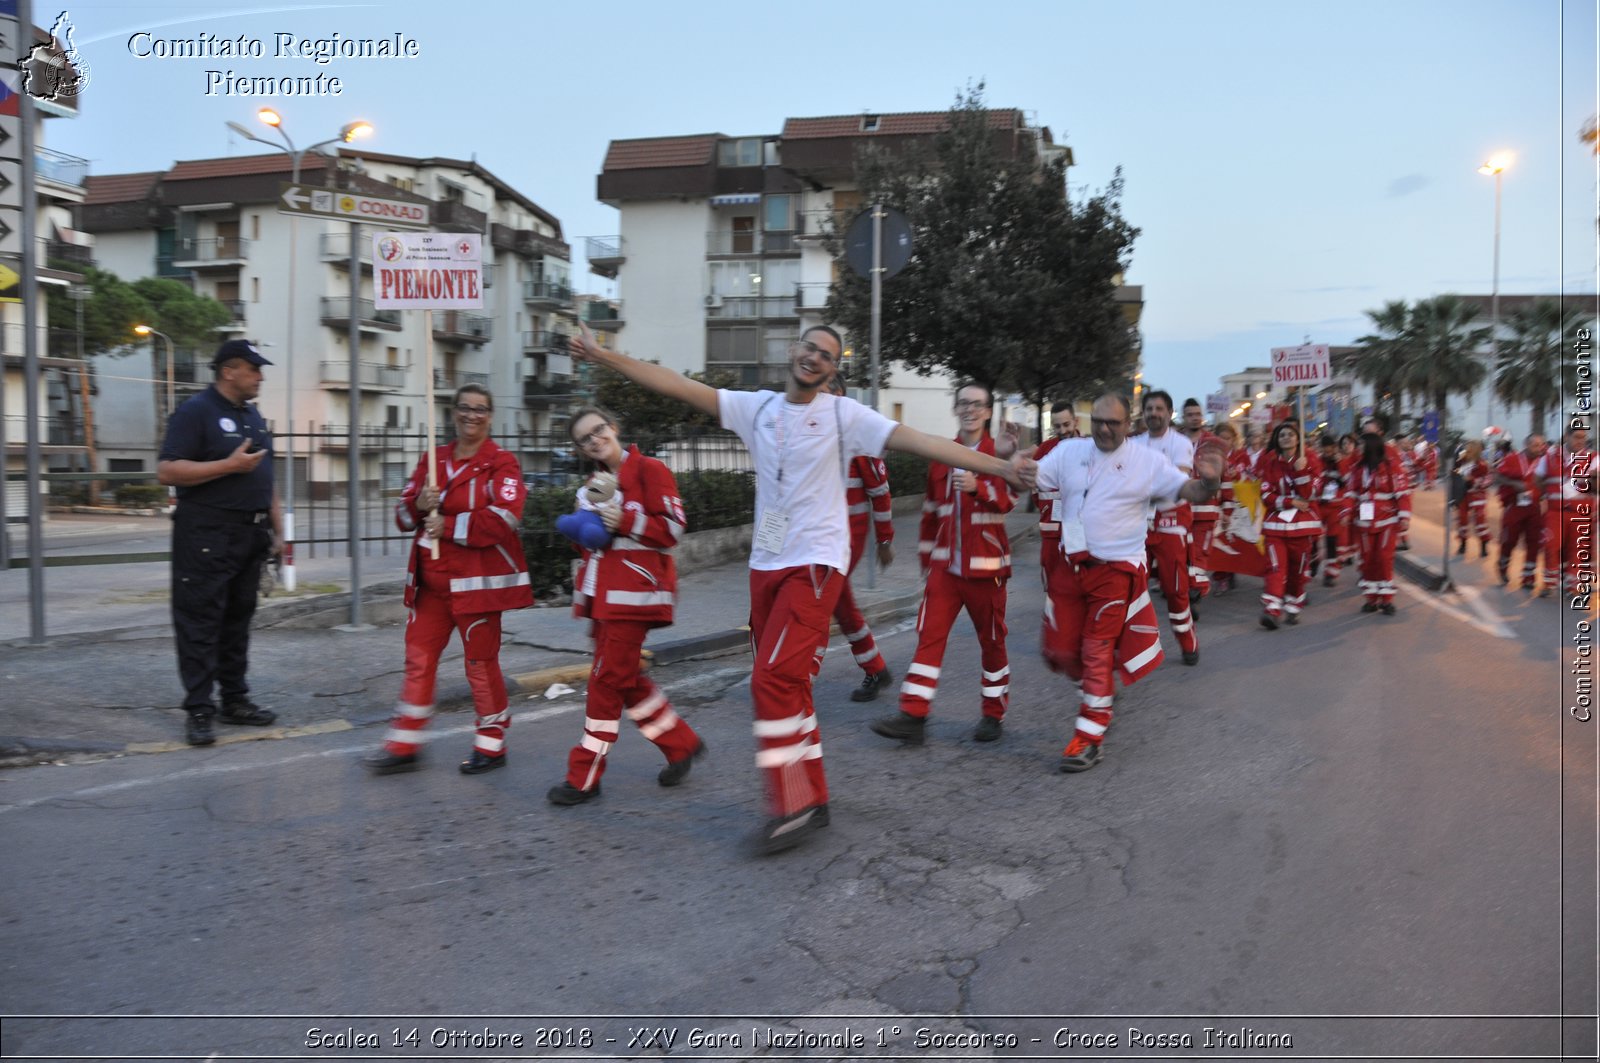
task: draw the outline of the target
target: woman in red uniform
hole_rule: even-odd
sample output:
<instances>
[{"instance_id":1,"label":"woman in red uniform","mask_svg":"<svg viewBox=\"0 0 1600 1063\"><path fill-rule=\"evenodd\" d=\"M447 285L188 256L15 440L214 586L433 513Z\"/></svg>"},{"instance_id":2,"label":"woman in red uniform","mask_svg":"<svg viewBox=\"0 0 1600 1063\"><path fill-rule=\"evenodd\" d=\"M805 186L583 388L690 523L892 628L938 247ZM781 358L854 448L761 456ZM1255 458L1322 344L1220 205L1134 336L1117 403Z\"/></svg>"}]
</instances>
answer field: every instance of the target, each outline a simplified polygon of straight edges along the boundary
<instances>
[{"instance_id":1,"label":"woman in red uniform","mask_svg":"<svg viewBox=\"0 0 1600 1063\"><path fill-rule=\"evenodd\" d=\"M1318 457L1305 452L1297 426L1286 420L1273 429L1268 446L1257 460L1256 471L1262 487L1264 513L1263 532L1267 548L1268 566L1262 598L1263 612L1259 623L1268 630L1277 629L1279 620L1295 625L1304 606L1312 549L1323 528L1313 501L1313 487L1322 470Z\"/></svg>"},{"instance_id":2,"label":"woman in red uniform","mask_svg":"<svg viewBox=\"0 0 1600 1063\"><path fill-rule=\"evenodd\" d=\"M1489 528L1487 520L1488 491L1493 481L1493 473L1488 463L1483 458L1483 443L1473 440L1466 443L1454 471L1459 481L1460 494L1456 504L1454 516L1457 523L1458 557L1466 553L1469 534L1477 535L1480 547L1480 557L1489 557Z\"/></svg>"},{"instance_id":3,"label":"woman in red uniform","mask_svg":"<svg viewBox=\"0 0 1600 1063\"><path fill-rule=\"evenodd\" d=\"M505 733L511 722L506 688L498 657L501 640L501 611L531 606L533 599L519 532L525 489L518 460L489 439L494 400L487 388L469 383L456 391L454 406L456 439L423 456L396 506L396 524L404 531L417 530L406 581L405 603L411 611L405 637L405 669L400 701L383 749L366 758L369 769L377 775L414 770L419 764L420 733L433 712L437 665L453 629L460 632L465 653L465 668L475 707L477 730L470 756L459 766L463 774L479 774L505 765ZM428 461L435 463L437 490L428 486Z\"/></svg>"},{"instance_id":4,"label":"woman in red uniform","mask_svg":"<svg viewBox=\"0 0 1600 1063\"><path fill-rule=\"evenodd\" d=\"M583 738L570 752L565 780L547 793L550 803L569 807L598 797L609 750L618 737L620 717L625 713L668 760L656 779L667 788L681 783L706 747L692 728L678 716L656 684L641 672L641 648L649 630L673 623L676 583L675 563L671 553L683 533L686 521L676 482L666 465L619 441L617 418L599 407L583 407L569 422L569 433L584 456L616 476L618 491L613 502L596 510L613 538L608 546L585 553L574 588L574 613L590 619L594 653L587 693Z\"/></svg>"}]
</instances>

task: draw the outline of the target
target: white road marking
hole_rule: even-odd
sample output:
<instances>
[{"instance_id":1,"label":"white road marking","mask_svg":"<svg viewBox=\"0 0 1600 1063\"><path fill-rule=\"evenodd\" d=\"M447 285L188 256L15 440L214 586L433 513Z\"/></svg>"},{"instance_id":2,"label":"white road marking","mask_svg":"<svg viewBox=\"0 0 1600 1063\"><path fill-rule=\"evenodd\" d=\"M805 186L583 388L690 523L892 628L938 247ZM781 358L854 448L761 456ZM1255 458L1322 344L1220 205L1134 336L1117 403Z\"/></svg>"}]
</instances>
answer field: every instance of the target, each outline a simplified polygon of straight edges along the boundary
<instances>
[{"instance_id":1,"label":"white road marking","mask_svg":"<svg viewBox=\"0 0 1600 1063\"><path fill-rule=\"evenodd\" d=\"M1474 586L1458 585L1455 590L1463 596L1476 613L1488 623L1495 626L1502 632L1498 637L1515 638L1515 633L1506 622L1485 599L1483 589Z\"/></svg>"},{"instance_id":2,"label":"white road marking","mask_svg":"<svg viewBox=\"0 0 1600 1063\"><path fill-rule=\"evenodd\" d=\"M1444 595L1415 588L1401 581L1396 588L1411 598L1497 638L1516 639L1516 634L1504 622L1477 599L1464 595L1480 615L1474 615L1446 601ZM1474 590L1471 588L1458 588L1458 593L1463 589Z\"/></svg>"}]
</instances>

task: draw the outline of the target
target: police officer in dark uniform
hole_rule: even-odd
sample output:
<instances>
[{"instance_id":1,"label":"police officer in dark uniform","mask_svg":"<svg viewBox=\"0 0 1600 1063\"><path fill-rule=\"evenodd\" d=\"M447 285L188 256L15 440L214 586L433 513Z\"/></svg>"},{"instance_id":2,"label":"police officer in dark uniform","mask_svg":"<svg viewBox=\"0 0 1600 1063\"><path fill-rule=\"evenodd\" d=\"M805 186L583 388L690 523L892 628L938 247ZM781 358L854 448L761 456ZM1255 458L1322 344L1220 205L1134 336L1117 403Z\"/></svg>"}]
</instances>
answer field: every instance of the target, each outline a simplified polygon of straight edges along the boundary
<instances>
[{"instance_id":1,"label":"police officer in dark uniform","mask_svg":"<svg viewBox=\"0 0 1600 1063\"><path fill-rule=\"evenodd\" d=\"M275 714L249 701L247 679L249 628L257 603L261 565L281 548L281 512L273 481L272 442L265 421L251 401L260 393L263 366L272 365L246 340L230 340L219 348L212 363L216 381L202 393L185 401L170 416L157 467L159 482L178 488L171 553L171 603L180 678L186 690L187 742L197 746L214 743L213 716L232 724L266 726L275 721ZM221 709L212 702L213 686L220 686Z\"/></svg>"}]
</instances>

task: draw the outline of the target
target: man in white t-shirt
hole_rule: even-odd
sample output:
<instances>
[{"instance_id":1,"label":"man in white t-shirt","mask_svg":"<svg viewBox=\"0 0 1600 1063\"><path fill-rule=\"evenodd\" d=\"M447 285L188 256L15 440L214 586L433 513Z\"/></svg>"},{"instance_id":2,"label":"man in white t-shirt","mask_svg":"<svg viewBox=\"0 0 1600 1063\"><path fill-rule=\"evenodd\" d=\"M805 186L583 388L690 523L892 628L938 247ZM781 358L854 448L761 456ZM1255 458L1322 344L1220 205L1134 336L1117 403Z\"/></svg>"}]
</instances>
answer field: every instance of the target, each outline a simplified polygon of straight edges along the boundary
<instances>
[{"instance_id":1,"label":"man in white t-shirt","mask_svg":"<svg viewBox=\"0 0 1600 1063\"><path fill-rule=\"evenodd\" d=\"M1192 515L1189 504L1181 499L1157 503L1146 542L1147 558L1154 563L1168 609L1168 617L1187 666L1199 662L1199 646L1191 610L1189 569L1189 549ZM1128 442L1159 452L1187 477L1192 471L1194 446L1186 436L1171 428L1172 402L1170 394L1160 389L1145 393L1142 404L1146 433L1128 438Z\"/></svg>"},{"instance_id":2,"label":"man in white t-shirt","mask_svg":"<svg viewBox=\"0 0 1600 1063\"><path fill-rule=\"evenodd\" d=\"M1038 490L1059 492L1054 510L1061 522L1061 548L1066 561L1050 570L1042 651L1048 666L1080 683L1080 707L1073 738L1062 753L1061 771L1074 772L1090 769L1100 758L1100 744L1111 719L1115 673L1128 685L1162 663L1163 655L1145 568L1146 515L1152 501L1178 499L1202 501L1215 496L1223 469L1220 448L1208 448L1192 459L1204 479L1191 479L1163 455L1128 438L1131 407L1124 397L1109 394L1096 401L1091 413L1091 438L1062 441L1039 462Z\"/></svg>"},{"instance_id":3,"label":"man in white t-shirt","mask_svg":"<svg viewBox=\"0 0 1600 1063\"><path fill-rule=\"evenodd\" d=\"M750 623L754 668L751 682L758 766L763 773L769 817L756 842L760 853L773 853L792 847L829 822L828 795L810 689L827 646L830 620L848 568L850 548L845 483L849 457L899 450L980 473L1001 476L1018 488L1031 488L1037 465L1019 453L1009 463L893 422L854 400L829 394L824 387L837 370L843 345L836 330L814 325L789 347L789 377L783 393L716 390L664 366L638 360L598 346L586 327L570 343L573 356L612 369L645 388L719 417L723 426L737 433L751 450L756 470L755 531L750 560Z\"/></svg>"}]
</instances>

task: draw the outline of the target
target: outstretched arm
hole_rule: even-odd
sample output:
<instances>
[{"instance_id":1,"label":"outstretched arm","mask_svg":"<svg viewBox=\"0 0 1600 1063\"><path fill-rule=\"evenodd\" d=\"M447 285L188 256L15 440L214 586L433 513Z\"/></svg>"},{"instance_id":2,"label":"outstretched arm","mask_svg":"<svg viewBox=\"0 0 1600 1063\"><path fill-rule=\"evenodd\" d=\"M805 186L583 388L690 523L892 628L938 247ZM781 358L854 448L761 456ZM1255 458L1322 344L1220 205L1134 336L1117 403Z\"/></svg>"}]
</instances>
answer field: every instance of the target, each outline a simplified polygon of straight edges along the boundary
<instances>
[{"instance_id":1,"label":"outstretched arm","mask_svg":"<svg viewBox=\"0 0 1600 1063\"><path fill-rule=\"evenodd\" d=\"M681 401L713 417L719 416L717 391L709 386L659 364L642 361L602 347L596 343L588 327L580 323L580 334L569 341L569 348L573 357L614 370L640 386L661 395Z\"/></svg>"},{"instance_id":2,"label":"outstretched arm","mask_svg":"<svg viewBox=\"0 0 1600 1063\"><path fill-rule=\"evenodd\" d=\"M1031 490L1037 475L1037 463L1020 451L1007 461L972 450L952 440L933 436L901 424L892 431L887 442L888 449L910 453L951 466L1000 477L1019 490Z\"/></svg>"}]
</instances>

